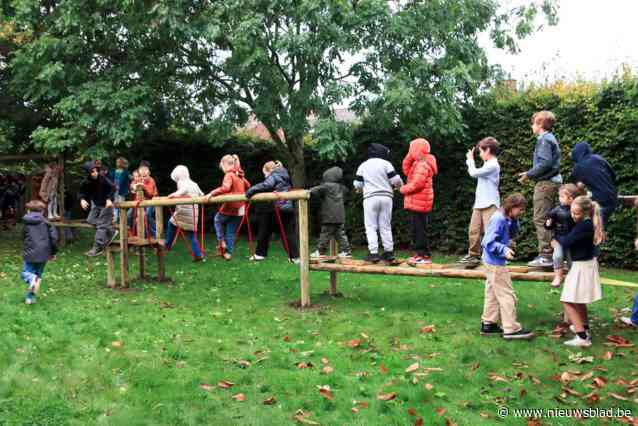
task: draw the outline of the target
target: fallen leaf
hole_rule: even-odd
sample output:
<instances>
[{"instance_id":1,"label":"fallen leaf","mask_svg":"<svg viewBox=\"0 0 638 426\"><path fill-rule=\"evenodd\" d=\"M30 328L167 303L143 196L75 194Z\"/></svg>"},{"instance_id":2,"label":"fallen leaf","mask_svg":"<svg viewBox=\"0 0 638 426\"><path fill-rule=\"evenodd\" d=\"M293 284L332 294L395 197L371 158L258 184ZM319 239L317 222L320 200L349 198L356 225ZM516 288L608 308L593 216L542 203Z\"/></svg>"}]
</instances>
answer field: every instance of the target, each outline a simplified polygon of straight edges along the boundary
<instances>
[{"instance_id":1,"label":"fallen leaf","mask_svg":"<svg viewBox=\"0 0 638 426\"><path fill-rule=\"evenodd\" d=\"M560 381L563 383L567 383L571 381L577 380L579 377L576 375L568 371L564 371L560 376Z\"/></svg>"},{"instance_id":2,"label":"fallen leaf","mask_svg":"<svg viewBox=\"0 0 638 426\"><path fill-rule=\"evenodd\" d=\"M414 426L423 426L424 424L423 418L422 417L418 417L420 418L417 418L414 424Z\"/></svg>"},{"instance_id":3,"label":"fallen leaf","mask_svg":"<svg viewBox=\"0 0 638 426\"><path fill-rule=\"evenodd\" d=\"M629 401L630 399L628 398L615 393L610 392L609 391L608 396L610 396L613 398L624 401Z\"/></svg>"},{"instance_id":4,"label":"fallen leaf","mask_svg":"<svg viewBox=\"0 0 638 426\"><path fill-rule=\"evenodd\" d=\"M429 383L427 383L423 386L428 390L432 390L433 389L433 385Z\"/></svg>"},{"instance_id":5,"label":"fallen leaf","mask_svg":"<svg viewBox=\"0 0 638 426\"><path fill-rule=\"evenodd\" d=\"M519 393L519 397L522 398L524 398L525 397L527 393L526 389L522 388Z\"/></svg>"},{"instance_id":6,"label":"fallen leaf","mask_svg":"<svg viewBox=\"0 0 638 426\"><path fill-rule=\"evenodd\" d=\"M541 426L542 424L539 419L535 418L530 418L532 419L528 419L527 424L527 426Z\"/></svg>"},{"instance_id":7,"label":"fallen leaf","mask_svg":"<svg viewBox=\"0 0 638 426\"><path fill-rule=\"evenodd\" d=\"M360 335L362 338L367 340L368 338L369 340L369 336L365 333L361 332L363 333L360 333Z\"/></svg>"},{"instance_id":8,"label":"fallen leaf","mask_svg":"<svg viewBox=\"0 0 638 426\"><path fill-rule=\"evenodd\" d=\"M593 379L593 383L596 387L601 388L605 386L607 382L607 380L602 377L597 377Z\"/></svg>"},{"instance_id":9,"label":"fallen leaf","mask_svg":"<svg viewBox=\"0 0 638 426\"><path fill-rule=\"evenodd\" d=\"M245 401L245 395L243 393L240 393L233 395L232 398L233 399L240 402Z\"/></svg>"},{"instance_id":10,"label":"fallen leaf","mask_svg":"<svg viewBox=\"0 0 638 426\"><path fill-rule=\"evenodd\" d=\"M409 408L408 410L408 414L411 416L417 416L417 412L416 409L412 408Z\"/></svg>"},{"instance_id":11,"label":"fallen leaf","mask_svg":"<svg viewBox=\"0 0 638 426\"><path fill-rule=\"evenodd\" d=\"M236 363L238 364L240 368L247 368L251 366L251 363L249 361L245 360L240 360Z\"/></svg>"},{"instance_id":12,"label":"fallen leaf","mask_svg":"<svg viewBox=\"0 0 638 426\"><path fill-rule=\"evenodd\" d=\"M412 364L404 371L407 373L411 373L419 369L419 363L417 362Z\"/></svg>"},{"instance_id":13,"label":"fallen leaf","mask_svg":"<svg viewBox=\"0 0 638 426\"><path fill-rule=\"evenodd\" d=\"M380 369L379 367L381 373L383 374L387 374L389 370L385 367L383 361L380 365Z\"/></svg>"},{"instance_id":14,"label":"fallen leaf","mask_svg":"<svg viewBox=\"0 0 638 426\"><path fill-rule=\"evenodd\" d=\"M478 362L475 363L470 366L470 371L474 371L478 369L480 367L480 363Z\"/></svg>"},{"instance_id":15,"label":"fallen leaf","mask_svg":"<svg viewBox=\"0 0 638 426\"><path fill-rule=\"evenodd\" d=\"M582 382L583 381L588 380L593 377L593 371L591 371L581 376L579 380Z\"/></svg>"},{"instance_id":16,"label":"fallen leaf","mask_svg":"<svg viewBox=\"0 0 638 426\"><path fill-rule=\"evenodd\" d=\"M569 355L569 360L574 362L578 364L588 363L592 363L595 357L591 356L583 356L581 352L574 354Z\"/></svg>"},{"instance_id":17,"label":"fallen leaf","mask_svg":"<svg viewBox=\"0 0 638 426\"><path fill-rule=\"evenodd\" d=\"M451 420L452 419L447 418L445 419L446 421L445 425L448 426L456 426L458 425Z\"/></svg>"},{"instance_id":18,"label":"fallen leaf","mask_svg":"<svg viewBox=\"0 0 638 426\"><path fill-rule=\"evenodd\" d=\"M210 385L206 383L201 383L199 387L204 390L208 391L212 390L213 387Z\"/></svg>"},{"instance_id":19,"label":"fallen leaf","mask_svg":"<svg viewBox=\"0 0 638 426\"><path fill-rule=\"evenodd\" d=\"M528 376L532 382L533 383L536 385L540 385L541 383L541 382L537 377L533 376L529 375L531 376Z\"/></svg>"},{"instance_id":20,"label":"fallen leaf","mask_svg":"<svg viewBox=\"0 0 638 426\"><path fill-rule=\"evenodd\" d=\"M227 389L235 385L235 383L224 380L219 382L218 382L217 386L224 389Z\"/></svg>"},{"instance_id":21,"label":"fallen leaf","mask_svg":"<svg viewBox=\"0 0 638 426\"><path fill-rule=\"evenodd\" d=\"M433 333L436 331L434 325L427 325L429 326L425 326L420 329L420 333L423 334Z\"/></svg>"},{"instance_id":22,"label":"fallen leaf","mask_svg":"<svg viewBox=\"0 0 638 426\"><path fill-rule=\"evenodd\" d=\"M271 396L263 401L263 405L274 405L276 403L276 399L275 396Z\"/></svg>"},{"instance_id":23,"label":"fallen leaf","mask_svg":"<svg viewBox=\"0 0 638 426\"><path fill-rule=\"evenodd\" d=\"M608 351L604 353L601 358L604 360L611 360L613 357L613 352L609 351Z\"/></svg>"},{"instance_id":24,"label":"fallen leaf","mask_svg":"<svg viewBox=\"0 0 638 426\"><path fill-rule=\"evenodd\" d=\"M347 345L351 348L355 348L360 346L361 342L359 339L353 339L349 341L348 341Z\"/></svg>"},{"instance_id":25,"label":"fallen leaf","mask_svg":"<svg viewBox=\"0 0 638 426\"><path fill-rule=\"evenodd\" d=\"M329 360L327 358L323 357L322 359L321 357L321 361L323 365L327 365L329 364Z\"/></svg>"},{"instance_id":26,"label":"fallen leaf","mask_svg":"<svg viewBox=\"0 0 638 426\"><path fill-rule=\"evenodd\" d=\"M354 413L358 413L361 409L366 409L370 406L369 405L367 402L363 401L356 401L356 400L352 402L356 405L350 410Z\"/></svg>"},{"instance_id":27,"label":"fallen leaf","mask_svg":"<svg viewBox=\"0 0 638 426\"><path fill-rule=\"evenodd\" d=\"M600 401L600 397L597 395L596 391L591 392L591 393L584 396L583 397L589 405L593 405L599 402Z\"/></svg>"},{"instance_id":28,"label":"fallen leaf","mask_svg":"<svg viewBox=\"0 0 638 426\"><path fill-rule=\"evenodd\" d=\"M377 397L378 400L385 401L389 401L395 399L397 395L397 393L393 392L389 393L383 394L378 394Z\"/></svg>"},{"instance_id":29,"label":"fallen leaf","mask_svg":"<svg viewBox=\"0 0 638 426\"><path fill-rule=\"evenodd\" d=\"M304 424L315 425L320 425L320 423L311 420L306 417L309 417L311 413L303 411L304 410L298 410L297 411L293 417L293 419L299 422Z\"/></svg>"},{"instance_id":30,"label":"fallen leaf","mask_svg":"<svg viewBox=\"0 0 638 426\"><path fill-rule=\"evenodd\" d=\"M479 413L480 417L485 418L489 418L489 414L485 412L481 412Z\"/></svg>"},{"instance_id":31,"label":"fallen leaf","mask_svg":"<svg viewBox=\"0 0 638 426\"><path fill-rule=\"evenodd\" d=\"M122 348L123 346L123 342L119 341L113 341L111 344L112 347L115 348Z\"/></svg>"},{"instance_id":32,"label":"fallen leaf","mask_svg":"<svg viewBox=\"0 0 638 426\"><path fill-rule=\"evenodd\" d=\"M563 387L563 391L568 394L570 395L579 397L583 395L582 394L568 387Z\"/></svg>"},{"instance_id":33,"label":"fallen leaf","mask_svg":"<svg viewBox=\"0 0 638 426\"><path fill-rule=\"evenodd\" d=\"M323 367L321 371L324 374L330 374L334 371L333 368L327 365Z\"/></svg>"},{"instance_id":34,"label":"fallen leaf","mask_svg":"<svg viewBox=\"0 0 638 426\"><path fill-rule=\"evenodd\" d=\"M446 409L442 407L438 408L435 411L438 416L442 416L446 413Z\"/></svg>"},{"instance_id":35,"label":"fallen leaf","mask_svg":"<svg viewBox=\"0 0 638 426\"><path fill-rule=\"evenodd\" d=\"M325 398L331 401L335 400L334 399L334 397L330 388L328 385L323 385L325 386L318 386L320 394Z\"/></svg>"},{"instance_id":36,"label":"fallen leaf","mask_svg":"<svg viewBox=\"0 0 638 426\"><path fill-rule=\"evenodd\" d=\"M299 369L313 368L313 364L311 362L305 363L307 362L300 362L296 364L296 367Z\"/></svg>"},{"instance_id":37,"label":"fallen leaf","mask_svg":"<svg viewBox=\"0 0 638 426\"><path fill-rule=\"evenodd\" d=\"M290 342L291 339L290 338L288 335L286 335L282 337L282 340L286 342Z\"/></svg>"},{"instance_id":38,"label":"fallen leaf","mask_svg":"<svg viewBox=\"0 0 638 426\"><path fill-rule=\"evenodd\" d=\"M488 378L493 381L496 382L508 382L510 381L506 378L495 373L491 372L492 373L488 373Z\"/></svg>"},{"instance_id":39,"label":"fallen leaf","mask_svg":"<svg viewBox=\"0 0 638 426\"><path fill-rule=\"evenodd\" d=\"M613 335L609 335L611 336L607 336L607 340L610 344L611 346L620 347L632 347L634 346L630 341L625 338L621 336Z\"/></svg>"}]
</instances>

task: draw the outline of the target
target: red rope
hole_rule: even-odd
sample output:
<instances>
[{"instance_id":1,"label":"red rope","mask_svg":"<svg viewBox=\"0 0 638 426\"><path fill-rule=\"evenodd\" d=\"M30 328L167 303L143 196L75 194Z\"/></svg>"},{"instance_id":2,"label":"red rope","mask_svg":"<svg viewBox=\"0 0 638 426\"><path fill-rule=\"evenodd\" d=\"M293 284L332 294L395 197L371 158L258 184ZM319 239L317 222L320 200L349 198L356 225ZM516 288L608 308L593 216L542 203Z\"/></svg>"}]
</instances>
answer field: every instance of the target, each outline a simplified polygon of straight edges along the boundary
<instances>
[{"instance_id":1,"label":"red rope","mask_svg":"<svg viewBox=\"0 0 638 426\"><path fill-rule=\"evenodd\" d=\"M250 223L249 213L250 207L250 203L246 201L245 205L245 214L243 215L239 225L236 231L235 238L235 246L239 239L241 230L243 225L246 224L248 233L249 254L250 256L254 255L253 244L253 238L252 229Z\"/></svg>"},{"instance_id":2,"label":"red rope","mask_svg":"<svg viewBox=\"0 0 638 426\"><path fill-rule=\"evenodd\" d=\"M277 219L279 224L280 232L281 237L284 248L287 254L289 259L292 260L291 254L288 243L285 231L281 217L279 206L278 207L277 202L275 202L274 207ZM273 193L280 199L278 194L279 193L275 192Z\"/></svg>"},{"instance_id":3,"label":"red rope","mask_svg":"<svg viewBox=\"0 0 638 426\"><path fill-rule=\"evenodd\" d=\"M205 255L205 234L204 236L205 228L205 209L204 205L200 205L201 209L200 213L201 215L201 227L200 231L201 235L200 242L201 240L201 247L202 255L206 256Z\"/></svg>"}]
</instances>

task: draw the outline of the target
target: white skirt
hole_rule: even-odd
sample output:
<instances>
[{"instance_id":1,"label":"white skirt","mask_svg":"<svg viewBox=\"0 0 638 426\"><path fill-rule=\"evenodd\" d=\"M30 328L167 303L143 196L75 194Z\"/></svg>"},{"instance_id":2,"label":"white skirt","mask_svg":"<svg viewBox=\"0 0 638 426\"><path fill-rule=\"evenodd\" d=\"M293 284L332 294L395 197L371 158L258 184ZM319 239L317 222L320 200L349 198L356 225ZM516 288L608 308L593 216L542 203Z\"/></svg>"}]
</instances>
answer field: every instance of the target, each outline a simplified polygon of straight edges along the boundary
<instances>
[{"instance_id":1,"label":"white skirt","mask_svg":"<svg viewBox=\"0 0 638 426\"><path fill-rule=\"evenodd\" d=\"M563 302L581 304L588 304L602 299L602 292L600 280L598 263L596 259L584 261L574 261L566 277L560 300Z\"/></svg>"}]
</instances>

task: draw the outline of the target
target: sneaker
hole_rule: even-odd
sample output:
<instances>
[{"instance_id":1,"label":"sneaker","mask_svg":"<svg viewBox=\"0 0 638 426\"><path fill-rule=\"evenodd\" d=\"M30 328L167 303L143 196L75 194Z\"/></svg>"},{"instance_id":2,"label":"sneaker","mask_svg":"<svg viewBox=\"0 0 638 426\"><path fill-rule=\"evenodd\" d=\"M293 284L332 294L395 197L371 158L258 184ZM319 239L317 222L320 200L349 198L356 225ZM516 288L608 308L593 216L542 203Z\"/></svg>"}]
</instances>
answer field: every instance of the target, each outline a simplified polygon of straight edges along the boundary
<instances>
[{"instance_id":1,"label":"sneaker","mask_svg":"<svg viewBox=\"0 0 638 426\"><path fill-rule=\"evenodd\" d=\"M556 289L561 287L562 283L562 277L558 276L554 278L550 284L551 287Z\"/></svg>"},{"instance_id":2,"label":"sneaker","mask_svg":"<svg viewBox=\"0 0 638 426\"><path fill-rule=\"evenodd\" d=\"M577 335L572 339L564 342L564 344L568 346L579 347L590 347L592 344L591 339L583 339Z\"/></svg>"},{"instance_id":3,"label":"sneaker","mask_svg":"<svg viewBox=\"0 0 638 426\"><path fill-rule=\"evenodd\" d=\"M569 330L574 334L576 334L577 333L574 325L572 324L569 325ZM585 329L586 334L587 334L589 339L591 339L590 332L590 330L589 329Z\"/></svg>"},{"instance_id":4,"label":"sneaker","mask_svg":"<svg viewBox=\"0 0 638 426\"><path fill-rule=\"evenodd\" d=\"M223 258L228 261L230 261L232 259L232 255L227 252L226 251L223 255Z\"/></svg>"},{"instance_id":5,"label":"sneaker","mask_svg":"<svg viewBox=\"0 0 638 426\"><path fill-rule=\"evenodd\" d=\"M381 259L381 257L376 253L369 253L364 259L365 262L378 263Z\"/></svg>"},{"instance_id":6,"label":"sneaker","mask_svg":"<svg viewBox=\"0 0 638 426\"><path fill-rule=\"evenodd\" d=\"M485 336L502 336L503 332L502 328L497 324L493 323L483 323L482 321L481 326L480 335Z\"/></svg>"},{"instance_id":7,"label":"sneaker","mask_svg":"<svg viewBox=\"0 0 638 426\"><path fill-rule=\"evenodd\" d=\"M633 327L638 327L638 324L634 323L630 317L622 317L621 316L620 321L626 325Z\"/></svg>"},{"instance_id":8,"label":"sneaker","mask_svg":"<svg viewBox=\"0 0 638 426\"><path fill-rule=\"evenodd\" d=\"M30 305L34 304L36 303L35 298L31 296L27 296L25 299L25 304Z\"/></svg>"},{"instance_id":9,"label":"sneaker","mask_svg":"<svg viewBox=\"0 0 638 426\"><path fill-rule=\"evenodd\" d=\"M316 250L310 254L310 257L313 258L320 258L324 256L317 250Z\"/></svg>"},{"instance_id":10,"label":"sneaker","mask_svg":"<svg viewBox=\"0 0 638 426\"><path fill-rule=\"evenodd\" d=\"M352 254L349 252L342 252L338 254L339 259L340 258L352 258Z\"/></svg>"},{"instance_id":11,"label":"sneaker","mask_svg":"<svg viewBox=\"0 0 638 426\"><path fill-rule=\"evenodd\" d=\"M537 256L536 258L528 263L528 266L534 268L548 268L553 266L552 259L548 257L541 256Z\"/></svg>"},{"instance_id":12,"label":"sneaker","mask_svg":"<svg viewBox=\"0 0 638 426\"><path fill-rule=\"evenodd\" d=\"M457 263L466 264L479 264L481 263L481 259L479 257L472 255L468 254L460 259Z\"/></svg>"},{"instance_id":13,"label":"sneaker","mask_svg":"<svg viewBox=\"0 0 638 426\"><path fill-rule=\"evenodd\" d=\"M511 333L505 333L501 336L507 340L528 340L534 337L534 333L531 331L524 329L519 329L521 330Z\"/></svg>"},{"instance_id":14,"label":"sneaker","mask_svg":"<svg viewBox=\"0 0 638 426\"><path fill-rule=\"evenodd\" d=\"M93 247L92 249L85 253L86 256L91 257L96 257L104 253L104 248L100 247Z\"/></svg>"},{"instance_id":15,"label":"sneaker","mask_svg":"<svg viewBox=\"0 0 638 426\"><path fill-rule=\"evenodd\" d=\"M421 256L415 255L408 259L407 263L411 266L423 265L428 264L432 264L432 260L431 257L427 256Z\"/></svg>"},{"instance_id":16,"label":"sneaker","mask_svg":"<svg viewBox=\"0 0 638 426\"><path fill-rule=\"evenodd\" d=\"M197 257L194 257L193 260L194 263L203 262L207 261L206 260L205 257L201 256Z\"/></svg>"},{"instance_id":17,"label":"sneaker","mask_svg":"<svg viewBox=\"0 0 638 426\"><path fill-rule=\"evenodd\" d=\"M36 294L38 293L40 288L41 282L41 278L37 277L33 279L28 289L31 293Z\"/></svg>"},{"instance_id":18,"label":"sneaker","mask_svg":"<svg viewBox=\"0 0 638 426\"><path fill-rule=\"evenodd\" d=\"M393 251L387 251L389 252L384 252L382 256L381 257L382 260L388 262L393 262L396 258Z\"/></svg>"},{"instance_id":19,"label":"sneaker","mask_svg":"<svg viewBox=\"0 0 638 426\"><path fill-rule=\"evenodd\" d=\"M261 261L265 260L266 257L255 254L249 257L249 260L254 261Z\"/></svg>"},{"instance_id":20,"label":"sneaker","mask_svg":"<svg viewBox=\"0 0 638 426\"><path fill-rule=\"evenodd\" d=\"M291 258L293 259L289 259L289 262L294 264L296 265L300 264L300 259L298 258Z\"/></svg>"}]
</instances>

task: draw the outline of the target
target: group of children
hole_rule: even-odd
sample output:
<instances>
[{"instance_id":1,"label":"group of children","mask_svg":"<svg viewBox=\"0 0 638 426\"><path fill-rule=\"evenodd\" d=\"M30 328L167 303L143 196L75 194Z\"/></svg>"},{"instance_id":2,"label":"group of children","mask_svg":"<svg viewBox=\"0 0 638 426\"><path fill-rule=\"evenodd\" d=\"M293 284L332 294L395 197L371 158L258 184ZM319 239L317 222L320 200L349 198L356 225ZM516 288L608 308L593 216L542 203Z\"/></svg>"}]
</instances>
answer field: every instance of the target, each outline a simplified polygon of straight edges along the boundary
<instances>
[{"instance_id":1,"label":"group of children","mask_svg":"<svg viewBox=\"0 0 638 426\"><path fill-rule=\"evenodd\" d=\"M534 219L539 245L539 255L529 266L554 266L555 277L551 285L557 288L563 285L561 301L575 337L565 343L572 346L591 346L586 305L602 299L598 267L599 246L604 240L604 224L616 206L615 174L607 162L592 152L588 144L581 142L573 148L575 184L563 184L560 168L561 148L551 131L555 123L554 114L543 110L532 117L532 131L537 137L531 170L519 174L519 182L536 181L533 200ZM469 175L477 180L475 200L468 230L469 248L461 263L476 267L482 260L486 269L485 297L481 325L481 335L499 335L506 339L528 339L534 336L517 321L517 300L506 263L515 256L513 239L519 230L519 220L526 207L526 199L518 193L507 196L501 206L499 190L500 176L497 139L488 136L467 152L466 164ZM404 198L404 208L411 214L411 232L415 254L407 260L412 267L433 262L426 232L434 201L433 180L439 168L427 140L420 138L412 140L401 166L406 183L390 163L390 149L380 144L370 144L367 159L357 168L353 187L363 195L363 210L368 249L367 262L395 261L391 224L394 190L400 191ZM81 186L80 201L82 208L90 211L88 221L96 226L95 244L86 255L97 256L113 238L113 203L127 199L128 193L142 188L145 198L155 198L158 194L148 163L144 163L129 177L126 159L119 158L110 180L99 163L91 162L84 165L88 175ZM333 166L324 173L322 183L310 189L311 195L321 200L321 233L314 256L326 255L330 240L335 238L339 247L339 257L351 257L351 249L346 235L344 198L347 190L342 184L343 170ZM245 194L247 199L260 192L287 192L293 186L288 171L277 161L266 162L262 169L264 180L252 186L246 179L237 155L225 155L218 166L225 173L221 186L209 192L209 197L225 194ZM267 257L271 236L278 224L290 261L298 263L298 253L294 210L291 200L279 199L272 203L260 203L254 208L258 223L257 248L250 260L261 261ZM243 202L226 202L221 205L214 218L219 253L228 261L232 258L237 229L251 205ZM170 250L180 229L190 236L195 262L204 259L197 237L199 210L195 205L178 205L166 225L165 247ZM53 255L55 248L55 232L38 213L44 205L32 202L25 220L25 246L31 247L40 238L44 248L28 251ZM199 197L205 194L190 177L187 167L179 164L170 175L178 189L168 197ZM47 256L28 255L25 248L25 271L22 276L30 287L26 302L33 301ZM146 211L150 234L154 235L154 212L151 207ZM477 152L483 163L481 167L476 166L474 157ZM553 206L556 191L559 195L559 206ZM591 192L591 196L584 195L585 185ZM569 271L565 276L565 259Z\"/></svg>"}]
</instances>

